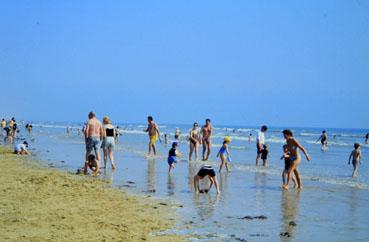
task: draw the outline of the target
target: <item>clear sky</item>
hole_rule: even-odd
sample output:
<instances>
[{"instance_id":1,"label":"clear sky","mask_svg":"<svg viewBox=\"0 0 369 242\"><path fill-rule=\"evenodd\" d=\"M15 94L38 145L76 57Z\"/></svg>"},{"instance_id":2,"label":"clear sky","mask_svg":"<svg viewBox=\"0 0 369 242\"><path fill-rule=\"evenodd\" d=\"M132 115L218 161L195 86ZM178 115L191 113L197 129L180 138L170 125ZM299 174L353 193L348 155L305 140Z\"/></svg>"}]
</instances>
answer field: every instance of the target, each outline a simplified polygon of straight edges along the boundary
<instances>
[{"instance_id":1,"label":"clear sky","mask_svg":"<svg viewBox=\"0 0 369 242\"><path fill-rule=\"evenodd\" d=\"M369 2L360 0L272 1L154 1L41 1L0 1L0 116L15 116L20 119L68 121L84 121L89 111L94 110L100 118L107 114L114 120L124 122L144 122L150 113L160 123L190 123L210 117L215 124L252 125L267 124L275 126L336 127L369 128Z\"/></svg>"}]
</instances>

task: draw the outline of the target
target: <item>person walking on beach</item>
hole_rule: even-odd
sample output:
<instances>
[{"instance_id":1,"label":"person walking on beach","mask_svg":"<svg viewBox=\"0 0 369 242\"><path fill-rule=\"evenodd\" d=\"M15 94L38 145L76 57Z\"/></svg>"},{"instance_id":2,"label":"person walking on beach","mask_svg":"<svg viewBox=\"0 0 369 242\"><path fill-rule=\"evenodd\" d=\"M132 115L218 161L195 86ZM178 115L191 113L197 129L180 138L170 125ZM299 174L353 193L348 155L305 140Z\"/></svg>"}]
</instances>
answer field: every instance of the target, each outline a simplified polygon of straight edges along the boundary
<instances>
[{"instance_id":1,"label":"person walking on beach","mask_svg":"<svg viewBox=\"0 0 369 242\"><path fill-rule=\"evenodd\" d=\"M198 158L198 152L200 141L199 134L198 123L195 122L193 125L193 127L190 131L189 138L189 157L189 161L191 161L192 155L194 150L195 152L195 159L197 162Z\"/></svg>"},{"instance_id":2,"label":"person walking on beach","mask_svg":"<svg viewBox=\"0 0 369 242\"><path fill-rule=\"evenodd\" d=\"M209 165L205 165L201 167L201 168L198 172L194 177L194 186L195 192L196 194L201 193L208 193L212 187L213 183L216 189L218 195L219 193L220 195L220 191L218 183L214 169ZM201 180L205 178L206 177L208 177L210 181L210 185L209 185L208 189L203 189L205 190L200 189L199 182Z\"/></svg>"},{"instance_id":3,"label":"person walking on beach","mask_svg":"<svg viewBox=\"0 0 369 242\"><path fill-rule=\"evenodd\" d=\"M229 150L228 145L231 141L231 138L229 137L225 137L223 143L223 144L219 151L217 155L218 158L219 156L221 160L221 164L219 170L219 172L220 174L223 167L224 165L226 168L227 172L230 172L230 170L228 162L230 162L231 158L230 159L230 154Z\"/></svg>"},{"instance_id":4,"label":"person walking on beach","mask_svg":"<svg viewBox=\"0 0 369 242\"><path fill-rule=\"evenodd\" d=\"M98 121L94 112L90 112L88 115L89 120L87 122L84 134L85 138L86 150L86 154L85 159L87 162L89 156L93 149L95 151L95 155L98 161L101 161L101 158L99 150L99 144L103 137L103 129L100 121L99 120Z\"/></svg>"},{"instance_id":5,"label":"person walking on beach","mask_svg":"<svg viewBox=\"0 0 369 242\"><path fill-rule=\"evenodd\" d=\"M299 149L303 152L306 157L307 160L310 161L310 157L305 149L293 136L293 134L291 130L284 130L283 133L285 139L287 143L287 149L290 156L289 158L290 164L290 166L288 170L288 175L286 184L283 185L282 188L288 190L289 188L290 180L292 179L292 175L294 172L297 181L298 187L298 189L302 189L302 182L299 171L298 172L298 167L301 161L301 157L299 153Z\"/></svg>"},{"instance_id":6,"label":"person walking on beach","mask_svg":"<svg viewBox=\"0 0 369 242\"><path fill-rule=\"evenodd\" d=\"M205 125L203 126L201 130L202 140L203 149L202 158L203 161L207 161L210 155L211 151L211 141L212 129L211 120L208 118L207 117Z\"/></svg>"},{"instance_id":7,"label":"person walking on beach","mask_svg":"<svg viewBox=\"0 0 369 242\"><path fill-rule=\"evenodd\" d=\"M284 165L285 163L284 169L282 173L282 179L283 185L285 185L288 178L288 171L291 165L290 159L290 155L287 144L283 145L283 153L284 153L281 158L281 160L284 159ZM290 175L294 185L294 189L297 185L296 179L295 177L294 174Z\"/></svg>"},{"instance_id":8,"label":"person walking on beach","mask_svg":"<svg viewBox=\"0 0 369 242\"><path fill-rule=\"evenodd\" d=\"M257 131L256 141L257 153L256 162L256 166L258 166L258 163L262 153L263 147L263 146L265 143L265 133L267 130L268 129L266 125L263 125L260 130L261 131Z\"/></svg>"},{"instance_id":9,"label":"person walking on beach","mask_svg":"<svg viewBox=\"0 0 369 242\"><path fill-rule=\"evenodd\" d=\"M328 148L328 136L326 131L324 130L323 130L321 135L316 142L320 142L319 141L321 142L321 146L322 150L324 150Z\"/></svg>"},{"instance_id":10,"label":"person walking on beach","mask_svg":"<svg viewBox=\"0 0 369 242\"><path fill-rule=\"evenodd\" d=\"M354 145L354 149L351 153L349 157L349 159L348 163L349 165L352 158L353 171L352 176L352 178L353 178L357 176L357 171L358 163L362 164L361 159L361 154L360 145L359 143L355 143Z\"/></svg>"},{"instance_id":11,"label":"person walking on beach","mask_svg":"<svg viewBox=\"0 0 369 242\"><path fill-rule=\"evenodd\" d=\"M148 116L147 121L148 119L148 126L145 132L147 132L149 136L149 150L147 156L150 156L152 151L153 151L154 156L156 156L156 149L155 144L158 139L161 141L160 139L160 135L159 131L158 126L153 120L153 118L152 116Z\"/></svg>"},{"instance_id":12,"label":"person walking on beach","mask_svg":"<svg viewBox=\"0 0 369 242\"><path fill-rule=\"evenodd\" d=\"M104 167L102 168L106 168L106 166L108 158L110 159L112 170L116 169L116 166L114 162L114 157L113 153L115 146L115 129L113 125L112 125L109 117L105 116L103 119L103 138L102 147L104 155Z\"/></svg>"},{"instance_id":13,"label":"person walking on beach","mask_svg":"<svg viewBox=\"0 0 369 242\"><path fill-rule=\"evenodd\" d=\"M367 133L365 137L365 144L369 144L369 133Z\"/></svg>"}]
</instances>

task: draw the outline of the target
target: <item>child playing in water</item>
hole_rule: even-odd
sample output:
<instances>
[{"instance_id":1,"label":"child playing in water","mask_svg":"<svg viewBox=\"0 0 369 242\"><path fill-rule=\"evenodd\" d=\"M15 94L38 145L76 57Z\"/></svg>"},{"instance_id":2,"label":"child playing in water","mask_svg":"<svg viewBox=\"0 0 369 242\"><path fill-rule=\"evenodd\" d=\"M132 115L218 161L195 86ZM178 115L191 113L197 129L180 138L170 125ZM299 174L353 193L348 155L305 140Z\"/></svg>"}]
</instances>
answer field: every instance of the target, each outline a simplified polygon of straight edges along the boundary
<instances>
[{"instance_id":1,"label":"child playing in water","mask_svg":"<svg viewBox=\"0 0 369 242\"><path fill-rule=\"evenodd\" d=\"M95 155L91 154L88 156L88 160L85 163L83 168L77 170L77 174L83 173L83 174L87 175L89 169L91 170L93 175L100 175L100 161L96 159Z\"/></svg>"},{"instance_id":2,"label":"child playing in water","mask_svg":"<svg viewBox=\"0 0 369 242\"><path fill-rule=\"evenodd\" d=\"M14 149L14 153L18 155L30 155L30 152L26 149L28 148L28 144L25 140L24 142L16 145Z\"/></svg>"},{"instance_id":3,"label":"child playing in water","mask_svg":"<svg viewBox=\"0 0 369 242\"><path fill-rule=\"evenodd\" d=\"M181 155L177 150L178 144L177 142L173 142L172 145L172 147L169 152L168 157L168 162L169 168L168 173L170 173L171 169L174 169L174 164L178 162L178 158L182 157L181 156Z\"/></svg>"},{"instance_id":4,"label":"child playing in water","mask_svg":"<svg viewBox=\"0 0 369 242\"><path fill-rule=\"evenodd\" d=\"M261 152L261 158L263 161L263 166L266 167L268 166L268 162L267 159L269 151L268 150L268 146L269 145L265 144L264 143L263 148Z\"/></svg>"},{"instance_id":5,"label":"child playing in water","mask_svg":"<svg viewBox=\"0 0 369 242\"><path fill-rule=\"evenodd\" d=\"M210 166L209 165L205 165L201 167L201 168L198 172L194 177L194 186L195 192L196 194L201 193L208 193L210 190L214 182L215 189L216 187L217 194L220 194L219 186L217 181L216 176L214 169ZM199 182L199 181L203 179L208 176L209 177L210 183L208 189L200 189Z\"/></svg>"},{"instance_id":6,"label":"child playing in water","mask_svg":"<svg viewBox=\"0 0 369 242\"><path fill-rule=\"evenodd\" d=\"M223 144L219 151L217 155L218 158L219 156L221 160L221 164L219 169L219 173L220 173L224 165L226 168L228 173L230 170L228 165L228 161L230 161L230 155L228 147L228 143L229 144L231 140L230 137L225 137L223 143Z\"/></svg>"},{"instance_id":7,"label":"child playing in water","mask_svg":"<svg viewBox=\"0 0 369 242\"><path fill-rule=\"evenodd\" d=\"M355 143L354 145L354 149L351 153L349 157L349 159L348 163L349 165L352 157L352 164L354 169L352 174L352 178L356 177L357 175L357 169L358 161L361 165L362 164L361 159L361 154L360 145L359 143Z\"/></svg>"},{"instance_id":8,"label":"child playing in water","mask_svg":"<svg viewBox=\"0 0 369 242\"><path fill-rule=\"evenodd\" d=\"M283 186L284 184L285 186L288 175L288 171L290 167L290 155L289 153L287 144L283 145L283 153L284 153L281 158L282 159L284 159L285 165L285 167L282 173L282 176ZM297 186L296 179L294 175L294 174L290 175L294 185L294 189Z\"/></svg>"}]
</instances>

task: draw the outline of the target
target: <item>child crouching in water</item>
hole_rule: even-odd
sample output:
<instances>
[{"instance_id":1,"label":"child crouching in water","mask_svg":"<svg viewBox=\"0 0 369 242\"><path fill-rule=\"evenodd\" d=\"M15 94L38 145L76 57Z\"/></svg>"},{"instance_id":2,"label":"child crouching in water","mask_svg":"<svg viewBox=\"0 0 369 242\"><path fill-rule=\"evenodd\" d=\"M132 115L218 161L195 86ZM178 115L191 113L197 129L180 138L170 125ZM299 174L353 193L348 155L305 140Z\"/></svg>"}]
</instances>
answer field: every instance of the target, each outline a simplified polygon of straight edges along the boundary
<instances>
[{"instance_id":1,"label":"child crouching in water","mask_svg":"<svg viewBox=\"0 0 369 242\"><path fill-rule=\"evenodd\" d=\"M95 155L91 154L88 156L88 160L85 163L83 168L77 170L77 174L81 174L82 173L86 175L88 174L88 172L89 168L92 172L92 175L100 175L100 161L96 159Z\"/></svg>"},{"instance_id":2,"label":"child crouching in water","mask_svg":"<svg viewBox=\"0 0 369 242\"><path fill-rule=\"evenodd\" d=\"M174 169L175 165L173 165L179 161L177 160L181 158L181 153L177 151L178 144L177 142L173 142L172 145L172 147L169 152L168 157L168 162L169 168L168 173L170 173L171 169Z\"/></svg>"},{"instance_id":3,"label":"child crouching in water","mask_svg":"<svg viewBox=\"0 0 369 242\"><path fill-rule=\"evenodd\" d=\"M352 157L352 161L353 169L352 178L356 177L357 175L357 169L358 163L362 164L361 159L361 154L360 145L359 143L355 143L354 145L354 149L351 153L349 157L349 159L348 163L349 165Z\"/></svg>"},{"instance_id":4,"label":"child crouching in water","mask_svg":"<svg viewBox=\"0 0 369 242\"><path fill-rule=\"evenodd\" d=\"M226 168L228 173L229 171L230 173L230 169L228 163L229 162L231 161L230 157L229 148L228 150L228 145L231 141L231 138L229 137L225 137L223 143L222 147L220 149L217 155L218 158L219 156L221 160L221 164L219 169L219 173L220 173L224 165Z\"/></svg>"},{"instance_id":5,"label":"child crouching in water","mask_svg":"<svg viewBox=\"0 0 369 242\"><path fill-rule=\"evenodd\" d=\"M285 186L288 175L288 171L290 167L290 153L289 155L287 144L283 145L283 153L284 153L281 158L281 160L284 159L285 165L285 167L282 173L282 176L283 186L284 184ZM294 189L297 185L297 184L295 176L294 177L293 173L291 178L293 182L294 186Z\"/></svg>"}]
</instances>

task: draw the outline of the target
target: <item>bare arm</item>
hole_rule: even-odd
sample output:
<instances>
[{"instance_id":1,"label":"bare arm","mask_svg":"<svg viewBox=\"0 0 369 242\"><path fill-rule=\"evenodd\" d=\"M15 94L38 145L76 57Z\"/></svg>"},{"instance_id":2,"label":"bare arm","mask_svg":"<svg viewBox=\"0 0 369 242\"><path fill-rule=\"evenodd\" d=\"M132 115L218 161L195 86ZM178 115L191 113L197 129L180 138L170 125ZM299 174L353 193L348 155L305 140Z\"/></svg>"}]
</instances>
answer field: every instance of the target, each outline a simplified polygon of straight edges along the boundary
<instances>
[{"instance_id":1,"label":"bare arm","mask_svg":"<svg viewBox=\"0 0 369 242\"><path fill-rule=\"evenodd\" d=\"M360 164L362 164L361 157L361 151L359 151L358 159Z\"/></svg>"},{"instance_id":2,"label":"bare arm","mask_svg":"<svg viewBox=\"0 0 369 242\"><path fill-rule=\"evenodd\" d=\"M86 127L84 133L85 139L89 138L88 137L88 135L90 127L89 122L87 122Z\"/></svg>"},{"instance_id":3,"label":"bare arm","mask_svg":"<svg viewBox=\"0 0 369 242\"><path fill-rule=\"evenodd\" d=\"M293 139L294 142L297 147L303 152L306 157L307 160L310 161L310 157L305 149L297 140Z\"/></svg>"},{"instance_id":4,"label":"bare arm","mask_svg":"<svg viewBox=\"0 0 369 242\"><path fill-rule=\"evenodd\" d=\"M215 177L213 177L214 184L217 191L217 194L220 194L219 186L217 180L217 178Z\"/></svg>"},{"instance_id":5,"label":"bare arm","mask_svg":"<svg viewBox=\"0 0 369 242\"><path fill-rule=\"evenodd\" d=\"M323 135L321 135L317 140L316 142L320 141L322 139Z\"/></svg>"},{"instance_id":6,"label":"bare arm","mask_svg":"<svg viewBox=\"0 0 369 242\"><path fill-rule=\"evenodd\" d=\"M348 160L348 164L350 164L351 159L353 156L353 150L350 155Z\"/></svg>"},{"instance_id":7,"label":"bare arm","mask_svg":"<svg viewBox=\"0 0 369 242\"><path fill-rule=\"evenodd\" d=\"M210 184L208 190L209 192L211 188L214 182L213 183L213 178L208 179L210 180Z\"/></svg>"}]
</instances>

